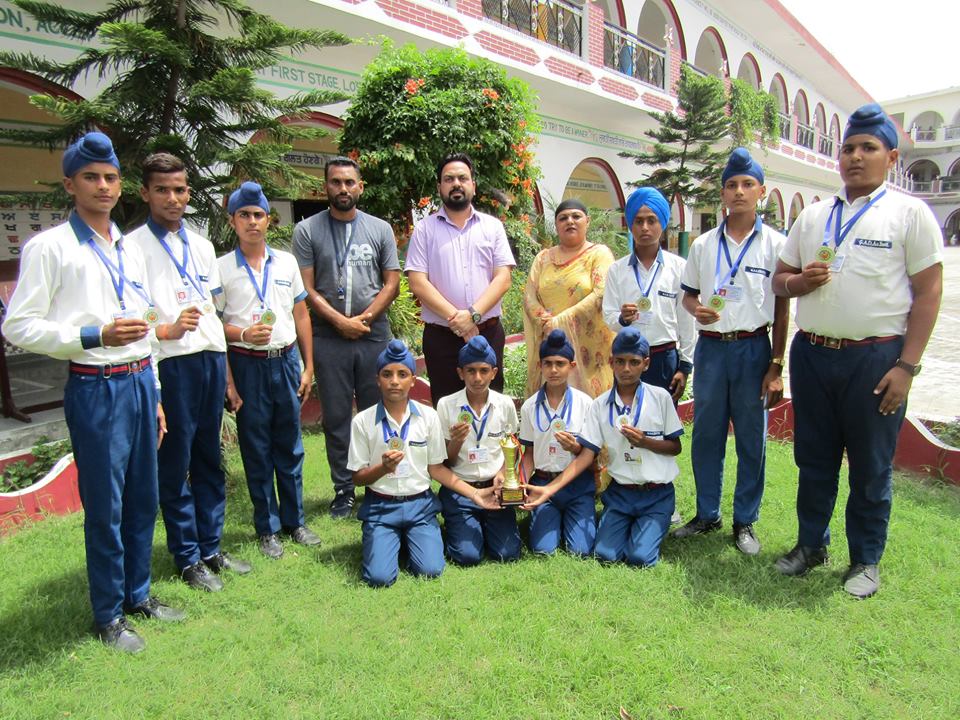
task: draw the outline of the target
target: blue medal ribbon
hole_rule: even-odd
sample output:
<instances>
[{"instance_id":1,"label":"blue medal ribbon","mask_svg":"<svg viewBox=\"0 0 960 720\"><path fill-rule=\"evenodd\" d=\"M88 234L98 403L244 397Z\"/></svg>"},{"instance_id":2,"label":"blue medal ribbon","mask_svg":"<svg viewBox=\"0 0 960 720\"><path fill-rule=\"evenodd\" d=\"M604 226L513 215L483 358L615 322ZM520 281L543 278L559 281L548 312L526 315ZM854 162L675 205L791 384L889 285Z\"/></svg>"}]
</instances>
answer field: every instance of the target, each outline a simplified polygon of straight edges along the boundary
<instances>
[{"instance_id":1,"label":"blue medal ribbon","mask_svg":"<svg viewBox=\"0 0 960 720\"><path fill-rule=\"evenodd\" d=\"M153 307L154 303L142 288L128 279L124 273L123 268L124 262L121 241L116 242L117 261L116 265L105 254L91 237L86 241L101 261L107 270L114 288L121 310L125 312L126 308L124 297L124 291L127 284L131 285L149 307Z\"/></svg>"},{"instance_id":2,"label":"blue medal ribbon","mask_svg":"<svg viewBox=\"0 0 960 720\"><path fill-rule=\"evenodd\" d=\"M398 433L391 428L385 413L381 421L382 426L383 438L385 444L392 438L398 436ZM399 435L402 441L406 442L409 430L410 423L413 416L412 407L408 401L408 417L401 427Z\"/></svg>"},{"instance_id":3,"label":"blue medal ribbon","mask_svg":"<svg viewBox=\"0 0 960 720\"><path fill-rule=\"evenodd\" d=\"M617 409L617 417L623 414L629 415L632 406L620 406L617 401L618 396L616 383L608 395L609 417L609 422L612 427L616 428L614 421L614 409ZM633 415L632 427L636 427L642 408L645 393L643 383L639 382L635 393L633 405L636 409Z\"/></svg>"},{"instance_id":4,"label":"blue medal ribbon","mask_svg":"<svg viewBox=\"0 0 960 720\"><path fill-rule=\"evenodd\" d=\"M537 399L535 403L535 422L539 432L546 432L549 428L554 419L560 418L564 420L567 428L569 428L572 414L572 393L569 387L567 389L563 401L557 414L553 414L549 409L546 403L546 397L545 390L542 386L538 393ZM547 423L546 427L542 427L540 423L540 415L541 407L547 419Z\"/></svg>"},{"instance_id":5,"label":"blue medal ribbon","mask_svg":"<svg viewBox=\"0 0 960 720\"><path fill-rule=\"evenodd\" d=\"M843 200L837 197L828 217L824 233L824 238L822 246L828 246L831 238L831 228L833 231L834 249L839 250L841 244L860 218L878 201L886 194L886 188L868 202L844 225L842 221ZM836 226L832 225L836 214Z\"/></svg>"},{"instance_id":6,"label":"blue medal ribbon","mask_svg":"<svg viewBox=\"0 0 960 720\"><path fill-rule=\"evenodd\" d=\"M653 273L645 290L641 281L638 268L640 263L639 258L633 265L633 270L637 284L644 298L648 297L653 287L657 277L663 265L662 260L662 250L659 250Z\"/></svg>"},{"instance_id":7,"label":"blue medal ribbon","mask_svg":"<svg viewBox=\"0 0 960 720\"><path fill-rule=\"evenodd\" d=\"M463 405L460 410L469 412L472 418L471 424L477 439L477 446L479 447L480 443L488 421L492 405L489 405L483 415L479 429L478 428L476 422L478 418L469 405Z\"/></svg>"},{"instance_id":8,"label":"blue medal ribbon","mask_svg":"<svg viewBox=\"0 0 960 720\"><path fill-rule=\"evenodd\" d=\"M176 268L185 286L189 282L197 291L203 300L207 299L198 279L193 276L198 276L195 261L189 250L188 240L185 228L181 225L177 232L183 243L183 253L182 261L178 262L166 240L167 230L153 222L151 217L148 221L148 225ZM188 261L193 269L194 275L190 274L187 269Z\"/></svg>"},{"instance_id":9,"label":"blue medal ribbon","mask_svg":"<svg viewBox=\"0 0 960 720\"><path fill-rule=\"evenodd\" d=\"M762 230L762 219L757 215L753 231L742 248L735 262L732 262L725 235L726 218L721 224L718 230L718 246L715 273L715 279L716 285L714 290L715 294L719 294L720 289L726 285L728 281L732 282L736 275L743 260L753 241ZM721 256L724 256L729 267L728 271L721 281Z\"/></svg>"},{"instance_id":10,"label":"blue medal ribbon","mask_svg":"<svg viewBox=\"0 0 960 720\"><path fill-rule=\"evenodd\" d=\"M262 309L267 307L266 296L268 291L270 270L272 258L268 252L264 264L262 276L262 288L257 285L252 269L240 249L238 247L235 251L238 260L243 265L259 299Z\"/></svg>"}]
</instances>

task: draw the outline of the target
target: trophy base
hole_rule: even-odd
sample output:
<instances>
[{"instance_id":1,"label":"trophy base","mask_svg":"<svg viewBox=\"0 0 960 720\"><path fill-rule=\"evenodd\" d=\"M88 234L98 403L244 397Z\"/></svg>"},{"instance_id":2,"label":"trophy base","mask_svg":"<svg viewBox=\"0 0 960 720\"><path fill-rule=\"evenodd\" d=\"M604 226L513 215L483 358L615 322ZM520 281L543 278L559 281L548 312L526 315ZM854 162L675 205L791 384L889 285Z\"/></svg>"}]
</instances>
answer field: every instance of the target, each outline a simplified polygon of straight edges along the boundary
<instances>
[{"instance_id":1,"label":"trophy base","mask_svg":"<svg viewBox=\"0 0 960 720\"><path fill-rule=\"evenodd\" d=\"M503 487L501 490L501 505L505 507L522 505L525 501L523 490L519 487L515 488L511 488Z\"/></svg>"}]
</instances>

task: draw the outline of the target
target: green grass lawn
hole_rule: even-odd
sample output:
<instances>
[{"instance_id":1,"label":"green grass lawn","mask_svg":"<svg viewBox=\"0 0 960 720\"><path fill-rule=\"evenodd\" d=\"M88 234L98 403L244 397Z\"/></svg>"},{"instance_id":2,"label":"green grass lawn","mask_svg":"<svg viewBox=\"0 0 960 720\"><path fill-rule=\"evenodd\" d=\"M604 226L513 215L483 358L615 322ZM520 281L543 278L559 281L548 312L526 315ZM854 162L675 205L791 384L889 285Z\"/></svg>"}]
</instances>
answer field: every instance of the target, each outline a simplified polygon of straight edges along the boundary
<instances>
[{"instance_id":1,"label":"green grass lawn","mask_svg":"<svg viewBox=\"0 0 960 720\"><path fill-rule=\"evenodd\" d=\"M0 718L618 718L621 706L634 718L960 718L960 492L899 478L880 594L867 601L854 601L839 588L847 561L842 514L834 525L833 563L803 579L782 578L771 567L776 556L793 545L795 476L790 445L770 444L763 517L756 528L764 547L759 559L739 556L725 532L681 543L667 539L662 563L650 570L638 570L560 556L544 559L525 555L518 564L461 569L449 565L440 580L422 581L403 574L391 589L372 590L359 581L360 525L355 521L335 523L324 515L331 493L320 436L308 437L305 495L309 523L325 540L320 550L288 549L279 563L260 557L253 539L249 504L238 461L234 456L224 548L255 563L251 576L227 578L224 592L203 595L178 582L158 522L154 556L154 594L190 613L180 626L136 621L149 646L136 658L110 651L93 640L85 577L81 516L48 519L0 541ZM688 518L695 504L687 447L678 484L678 506ZM729 516L730 492L723 503Z\"/></svg>"}]
</instances>

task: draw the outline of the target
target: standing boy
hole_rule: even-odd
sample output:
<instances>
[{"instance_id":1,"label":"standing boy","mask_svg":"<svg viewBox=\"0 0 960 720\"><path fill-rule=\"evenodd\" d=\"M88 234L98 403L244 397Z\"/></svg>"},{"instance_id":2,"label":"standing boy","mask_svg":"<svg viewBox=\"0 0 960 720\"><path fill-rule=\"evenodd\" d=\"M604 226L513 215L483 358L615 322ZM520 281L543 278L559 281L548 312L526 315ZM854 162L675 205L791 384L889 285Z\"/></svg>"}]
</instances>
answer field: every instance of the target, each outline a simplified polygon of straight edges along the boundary
<instances>
[{"instance_id":1,"label":"standing boy","mask_svg":"<svg viewBox=\"0 0 960 720\"><path fill-rule=\"evenodd\" d=\"M266 243L270 206L259 184L247 181L230 196L228 204L229 222L239 238L236 250L218 259L223 291L222 317L229 346L229 360L241 406L236 416L241 456L253 507L254 523L262 554L275 559L284 554L279 534L282 529L296 543L311 546L320 544L320 538L305 526L302 496L303 446L300 427L300 406L310 389L313 378L311 325L299 268L292 254L270 248Z\"/></svg>"},{"instance_id":2,"label":"standing boy","mask_svg":"<svg viewBox=\"0 0 960 720\"><path fill-rule=\"evenodd\" d=\"M446 441L448 463L459 477L477 490L502 486L505 469L504 454L499 442L517 431L517 414L511 399L491 389L490 385L498 371L497 360L493 349L483 336L476 335L459 351L457 372L465 388L440 399L437 408ZM521 546L514 507L490 509L444 486L439 492L447 537L447 551L453 561L461 565L475 565L483 558L484 550L497 561L510 561L519 558Z\"/></svg>"},{"instance_id":3,"label":"standing boy","mask_svg":"<svg viewBox=\"0 0 960 720\"><path fill-rule=\"evenodd\" d=\"M407 547L411 572L417 576L438 577L444 568L443 545L437 514L441 504L429 486L432 478L481 507L498 510L493 488L478 489L457 478L443 463L447 456L440 420L437 411L408 399L416 377L414 358L401 340L392 340L377 358L377 380L382 399L378 404L357 414L352 421L348 466L353 472L354 484L367 488L358 516L363 523L363 580L371 586L390 586L398 576L398 557L402 542Z\"/></svg>"},{"instance_id":4,"label":"standing boy","mask_svg":"<svg viewBox=\"0 0 960 720\"><path fill-rule=\"evenodd\" d=\"M150 297L146 263L136 244L126 242L109 215L121 196L120 166L109 137L92 131L67 148L63 158L63 186L75 203L69 221L35 236L25 245L17 287L11 299L2 331L10 342L29 351L71 361L64 397L64 411L77 464L79 493L84 507L84 536L89 589L97 637L108 646L128 652L140 652L146 645L127 622L126 615L137 614L161 620L181 620L184 612L163 605L149 595L151 550L158 501L157 480L157 446L166 429L147 335L157 316Z\"/></svg>"},{"instance_id":5,"label":"standing boy","mask_svg":"<svg viewBox=\"0 0 960 720\"><path fill-rule=\"evenodd\" d=\"M942 293L942 245L937 221L926 203L884 187L887 173L898 160L898 129L877 104L866 104L851 115L845 130L839 160L843 188L833 197L811 206L800 215L781 254L774 282L776 291L786 297L798 297L796 319L799 330L791 346L791 382L795 423L794 453L799 472L797 511L799 526L797 545L776 563L780 573L797 577L825 561L844 450L848 458L850 492L845 510L850 566L844 578L844 590L857 598L867 598L879 589L879 565L885 546L892 501L892 461L912 379L920 372L920 360L935 324Z\"/></svg>"},{"instance_id":6,"label":"standing boy","mask_svg":"<svg viewBox=\"0 0 960 720\"><path fill-rule=\"evenodd\" d=\"M681 452L682 426L669 393L662 388L641 382L641 376L649 367L649 344L637 329L629 327L621 329L612 343L612 363L615 380L611 391L592 400L577 441L584 448L570 465L551 483L541 488L528 485L528 507L534 507L544 502L589 468L602 446L606 445L610 460L608 469L612 481L602 496L603 510L597 531L595 553L600 560L649 567L658 562L661 543L669 528L675 502L673 481L680 472L674 457Z\"/></svg>"},{"instance_id":7,"label":"standing boy","mask_svg":"<svg viewBox=\"0 0 960 720\"><path fill-rule=\"evenodd\" d=\"M728 214L718 229L699 236L692 246L683 275L684 307L698 320L699 336L694 357L694 425L692 443L692 462L697 492L697 514L689 523L673 531L674 537L690 537L722 528L720 506L728 425L733 422L737 457L737 478L733 506L733 541L738 550L747 555L758 555L761 546L753 527L758 518L765 480L766 412L780 401L783 391L781 376L785 352L788 300L775 297L770 283L785 237L763 223L756 209L765 192L763 170L745 148L737 148L731 155L722 175L721 197ZM773 327L772 347L769 332L771 322Z\"/></svg>"},{"instance_id":8,"label":"standing boy","mask_svg":"<svg viewBox=\"0 0 960 720\"><path fill-rule=\"evenodd\" d=\"M586 393L568 386L567 379L575 365L574 350L563 331L556 329L540 344L538 365L545 382L537 393L526 400L521 408L519 440L527 448L522 461L523 475L531 485L544 486L557 477L583 449L576 437L581 431L585 416L592 400ZM588 466L582 473L545 503L533 509L529 533L531 550L539 554L551 554L556 551L562 535L567 552L584 557L592 553L596 535L595 500L595 481L592 467Z\"/></svg>"},{"instance_id":9,"label":"standing boy","mask_svg":"<svg viewBox=\"0 0 960 720\"><path fill-rule=\"evenodd\" d=\"M226 344L222 324L217 316L212 299L222 292L213 244L187 228L182 219L191 196L184 162L171 154L159 153L148 156L143 162L141 196L150 208L146 224L128 234L128 240L139 247L151 270L151 288L161 324L156 327L158 371L164 390L168 433L158 452L159 499L167 536L167 546L184 581L193 588L219 592L224 585L217 575L225 568L243 575L251 570L249 564L225 554L220 549L226 502L225 476L222 468L220 434L226 383Z\"/></svg>"}]
</instances>

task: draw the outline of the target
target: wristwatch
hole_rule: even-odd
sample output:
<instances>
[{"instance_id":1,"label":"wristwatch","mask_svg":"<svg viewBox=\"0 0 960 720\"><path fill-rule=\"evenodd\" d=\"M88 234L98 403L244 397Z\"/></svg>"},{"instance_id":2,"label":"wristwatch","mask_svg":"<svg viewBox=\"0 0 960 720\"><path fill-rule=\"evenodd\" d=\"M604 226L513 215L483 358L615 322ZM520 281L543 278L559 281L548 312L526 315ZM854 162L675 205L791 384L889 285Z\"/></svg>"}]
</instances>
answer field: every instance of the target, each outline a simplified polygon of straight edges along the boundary
<instances>
[{"instance_id":1,"label":"wristwatch","mask_svg":"<svg viewBox=\"0 0 960 720\"><path fill-rule=\"evenodd\" d=\"M782 368L784 367L785 363L784 358L782 357L776 357L771 359L771 364L774 364L778 365Z\"/></svg>"},{"instance_id":2,"label":"wristwatch","mask_svg":"<svg viewBox=\"0 0 960 720\"><path fill-rule=\"evenodd\" d=\"M912 377L916 377L920 372L922 368L922 364L911 364L898 358L894 366L906 370Z\"/></svg>"},{"instance_id":3,"label":"wristwatch","mask_svg":"<svg viewBox=\"0 0 960 720\"><path fill-rule=\"evenodd\" d=\"M482 316L471 304L468 308L468 312L470 313L472 322L476 325L479 325Z\"/></svg>"}]
</instances>

